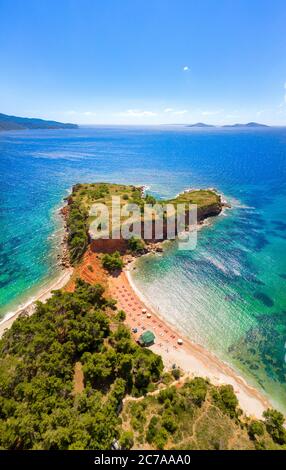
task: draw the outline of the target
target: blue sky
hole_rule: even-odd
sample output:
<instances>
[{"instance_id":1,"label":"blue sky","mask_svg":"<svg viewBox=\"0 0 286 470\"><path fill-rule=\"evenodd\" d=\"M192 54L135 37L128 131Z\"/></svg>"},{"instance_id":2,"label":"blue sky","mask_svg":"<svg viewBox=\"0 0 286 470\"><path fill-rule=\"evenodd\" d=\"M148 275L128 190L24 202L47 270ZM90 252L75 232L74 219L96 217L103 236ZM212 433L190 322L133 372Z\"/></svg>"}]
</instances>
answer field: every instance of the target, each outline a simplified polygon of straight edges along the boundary
<instances>
[{"instance_id":1,"label":"blue sky","mask_svg":"<svg viewBox=\"0 0 286 470\"><path fill-rule=\"evenodd\" d=\"M146 0L0 0L0 112L24 116L39 117L82 123L147 124L198 122L221 123L252 121L286 125L286 0Z\"/></svg>"}]
</instances>

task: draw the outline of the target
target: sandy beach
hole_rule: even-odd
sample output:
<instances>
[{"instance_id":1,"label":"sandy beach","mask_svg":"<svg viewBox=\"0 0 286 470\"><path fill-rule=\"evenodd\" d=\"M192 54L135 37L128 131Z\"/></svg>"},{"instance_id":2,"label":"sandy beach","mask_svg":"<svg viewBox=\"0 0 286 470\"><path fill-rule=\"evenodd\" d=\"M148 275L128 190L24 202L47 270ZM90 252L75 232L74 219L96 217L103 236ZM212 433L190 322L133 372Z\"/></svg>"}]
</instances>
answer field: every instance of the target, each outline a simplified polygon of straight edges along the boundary
<instances>
[{"instance_id":1,"label":"sandy beach","mask_svg":"<svg viewBox=\"0 0 286 470\"><path fill-rule=\"evenodd\" d=\"M261 418L264 411L271 406L267 399L260 394L256 389L247 384L245 380L241 377L227 364L220 360L213 354L201 346L194 343L179 333L148 304L142 294L134 285L130 272L134 266L131 262L120 275L115 277L109 275L108 279L110 295L118 300L118 308L125 310L126 316L126 322L131 329L134 337L137 340L144 331L149 330L155 334L156 340L154 345L150 349L161 355L166 369L170 369L174 364L182 370L186 374L192 376L201 376L209 379L214 385L230 384L232 385L238 398L241 409L249 416L257 418ZM179 346L178 341L179 338L183 340L183 344Z\"/></svg>"},{"instance_id":2,"label":"sandy beach","mask_svg":"<svg viewBox=\"0 0 286 470\"><path fill-rule=\"evenodd\" d=\"M174 364L182 370L185 376L201 376L209 379L214 385L228 384L232 385L238 398L241 409L249 416L261 419L263 411L272 406L256 389L252 387L227 364L221 361L213 354L201 346L194 343L177 331L150 305L134 284L130 273L133 268L134 262L129 262L121 273L117 276L108 275L101 265L100 256L88 249L81 264L77 269L67 268L60 277L46 289L41 291L38 296L24 306L18 309L11 317L4 319L0 322L0 338L6 329L10 327L17 317L24 312L30 315L34 312L36 299L44 302L50 297L53 290L60 289L64 287L68 290L73 290L75 278L80 275L86 282L93 283L100 282L106 287L107 295L117 300L117 308L126 311L126 323L130 328L135 341L145 330L150 330L155 334L156 340L150 349L161 355L166 369L170 369ZM177 343L180 337L183 342L182 346ZM94 271L89 270L91 265Z\"/></svg>"},{"instance_id":3,"label":"sandy beach","mask_svg":"<svg viewBox=\"0 0 286 470\"><path fill-rule=\"evenodd\" d=\"M44 302L52 296L52 291L63 288L68 282L73 272L73 268L66 268L60 276L56 279L47 287L41 290L38 295L29 301L23 306L22 306L10 315L10 313L0 321L0 339L6 329L10 328L14 321L23 313L30 315L34 312L35 308L35 302L40 301Z\"/></svg>"}]
</instances>

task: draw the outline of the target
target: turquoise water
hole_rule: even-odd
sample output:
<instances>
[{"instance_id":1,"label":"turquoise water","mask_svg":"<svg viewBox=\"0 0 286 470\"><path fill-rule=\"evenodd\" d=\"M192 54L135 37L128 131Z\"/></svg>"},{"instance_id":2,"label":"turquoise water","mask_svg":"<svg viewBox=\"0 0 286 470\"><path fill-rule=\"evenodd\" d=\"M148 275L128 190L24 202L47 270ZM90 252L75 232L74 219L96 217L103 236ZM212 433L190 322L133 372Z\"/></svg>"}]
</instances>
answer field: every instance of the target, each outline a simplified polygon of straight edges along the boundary
<instances>
[{"instance_id":1,"label":"turquoise water","mask_svg":"<svg viewBox=\"0 0 286 470\"><path fill-rule=\"evenodd\" d=\"M286 318L286 203L286 129L219 130L215 129L201 130L181 128L149 128L99 127L75 130L9 132L0 134L0 162L1 174L0 213L1 220L0 245L0 313L2 317L28 299L53 276L59 273L56 256L62 231L57 211L71 186L77 182L108 181L149 185L151 194L160 197L169 197L188 187L216 187L231 201L233 208L199 232L197 249L191 252L178 251L174 242L162 256L141 258L133 280L161 313L194 340L209 348L244 374L248 381L263 389L277 406L286 410L285 364Z\"/></svg>"}]
</instances>

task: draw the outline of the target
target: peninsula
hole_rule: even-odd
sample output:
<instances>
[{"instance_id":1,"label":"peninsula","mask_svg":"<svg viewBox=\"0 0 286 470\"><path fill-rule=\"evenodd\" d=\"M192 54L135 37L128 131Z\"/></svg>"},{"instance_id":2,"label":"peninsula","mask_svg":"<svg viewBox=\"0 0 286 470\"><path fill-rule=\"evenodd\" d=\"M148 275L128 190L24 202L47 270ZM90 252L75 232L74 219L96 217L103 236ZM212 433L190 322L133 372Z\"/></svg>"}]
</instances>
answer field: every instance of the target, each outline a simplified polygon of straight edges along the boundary
<instances>
[{"instance_id":1,"label":"peninsula","mask_svg":"<svg viewBox=\"0 0 286 470\"><path fill-rule=\"evenodd\" d=\"M110 205L113 195L143 207L146 202L153 204L157 201L145 192L143 187L102 183L75 185L62 211L67 229L67 249L64 264L74 266L68 283L60 290L54 291L45 303L37 302L33 315L22 312L4 334L0 343L0 397L2 408L0 423L0 446L5 449L177 449L280 449L286 446L286 432L283 426L284 416L271 408L268 402L229 367L203 348L182 336L161 317L133 286L130 274L136 257L165 249L157 239L99 240L91 230L93 219L90 210L94 201ZM174 198L164 202L197 204L199 223L220 213L223 208L221 196L211 189L199 190L186 190Z\"/></svg>"},{"instance_id":2,"label":"peninsula","mask_svg":"<svg viewBox=\"0 0 286 470\"><path fill-rule=\"evenodd\" d=\"M45 120L36 118L32 118L20 117L12 116L0 113L0 131L18 130L33 129L77 129L79 125L68 123L63 123L55 121Z\"/></svg>"}]
</instances>

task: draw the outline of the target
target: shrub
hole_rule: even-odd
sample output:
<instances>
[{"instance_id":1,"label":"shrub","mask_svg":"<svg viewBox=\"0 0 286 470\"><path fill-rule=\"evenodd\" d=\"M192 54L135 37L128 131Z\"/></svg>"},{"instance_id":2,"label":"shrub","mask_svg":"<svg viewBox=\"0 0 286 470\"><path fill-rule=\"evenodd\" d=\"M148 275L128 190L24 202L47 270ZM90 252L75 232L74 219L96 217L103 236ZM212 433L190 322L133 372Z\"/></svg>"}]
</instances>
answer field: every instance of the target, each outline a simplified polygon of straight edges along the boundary
<instances>
[{"instance_id":1,"label":"shrub","mask_svg":"<svg viewBox=\"0 0 286 470\"><path fill-rule=\"evenodd\" d=\"M187 386L188 391L192 400L197 406L201 406L204 401L205 401L207 390L207 384L205 380L200 377L196 377L188 383Z\"/></svg>"},{"instance_id":2,"label":"shrub","mask_svg":"<svg viewBox=\"0 0 286 470\"><path fill-rule=\"evenodd\" d=\"M271 436L274 442L278 443L279 444L285 444L286 442L286 431L284 427L283 428L284 420L283 414L276 410L269 409L263 413L263 415L265 419L266 428L268 432Z\"/></svg>"},{"instance_id":3,"label":"shrub","mask_svg":"<svg viewBox=\"0 0 286 470\"><path fill-rule=\"evenodd\" d=\"M123 431L120 437L119 443L121 448L125 450L127 450L131 449L134 443L134 439L133 432L131 431Z\"/></svg>"},{"instance_id":4,"label":"shrub","mask_svg":"<svg viewBox=\"0 0 286 470\"><path fill-rule=\"evenodd\" d=\"M124 264L119 252L115 250L115 252L111 254L107 254L103 255L102 260L102 266L110 272L116 271L122 269Z\"/></svg>"},{"instance_id":5,"label":"shrub","mask_svg":"<svg viewBox=\"0 0 286 470\"><path fill-rule=\"evenodd\" d=\"M168 439L168 432L164 429L166 428L160 428L156 434L154 439L153 442L156 448L156 449L160 450L164 449Z\"/></svg>"},{"instance_id":6,"label":"shrub","mask_svg":"<svg viewBox=\"0 0 286 470\"><path fill-rule=\"evenodd\" d=\"M237 412L238 400L231 385L222 385L222 386L216 389L213 393L213 398L216 404L223 412L227 414L232 418L233 418L237 416Z\"/></svg>"},{"instance_id":7,"label":"shrub","mask_svg":"<svg viewBox=\"0 0 286 470\"><path fill-rule=\"evenodd\" d=\"M181 374L179 369L177 368L173 369L172 370L172 374L175 380L178 380L179 379Z\"/></svg>"},{"instance_id":8,"label":"shrub","mask_svg":"<svg viewBox=\"0 0 286 470\"><path fill-rule=\"evenodd\" d=\"M252 421L249 426L248 431L248 433L251 439L255 439L257 435L258 436L262 436L264 433L264 426L262 422L260 421Z\"/></svg>"},{"instance_id":9,"label":"shrub","mask_svg":"<svg viewBox=\"0 0 286 470\"><path fill-rule=\"evenodd\" d=\"M123 310L119 310L117 313L116 317L118 321L123 322L126 318L126 314Z\"/></svg>"},{"instance_id":10,"label":"shrub","mask_svg":"<svg viewBox=\"0 0 286 470\"><path fill-rule=\"evenodd\" d=\"M128 248L134 253L138 253L143 251L145 247L145 245L144 241L140 238L132 236L128 241Z\"/></svg>"},{"instance_id":11,"label":"shrub","mask_svg":"<svg viewBox=\"0 0 286 470\"><path fill-rule=\"evenodd\" d=\"M145 203L154 205L154 203L155 205L157 201L156 201L155 197L151 196L152 195L147 194L144 199L145 201Z\"/></svg>"},{"instance_id":12,"label":"shrub","mask_svg":"<svg viewBox=\"0 0 286 470\"><path fill-rule=\"evenodd\" d=\"M168 413L163 414L162 423L163 426L168 432L173 433L176 431L178 426L174 419L172 415Z\"/></svg>"},{"instance_id":13,"label":"shrub","mask_svg":"<svg viewBox=\"0 0 286 470\"><path fill-rule=\"evenodd\" d=\"M155 437L157 428L157 423L158 425L159 420L157 416L153 416L150 421L148 427L148 429L146 435L146 439L149 444L151 444L153 441Z\"/></svg>"},{"instance_id":14,"label":"shrub","mask_svg":"<svg viewBox=\"0 0 286 470\"><path fill-rule=\"evenodd\" d=\"M73 265L80 261L88 245L88 228L87 223L88 215L86 211L75 201L71 197L71 202L69 207L69 211L67 219L68 239L68 246L69 250L70 260Z\"/></svg>"},{"instance_id":15,"label":"shrub","mask_svg":"<svg viewBox=\"0 0 286 470\"><path fill-rule=\"evenodd\" d=\"M176 392L174 387L170 387L164 389L159 392L158 399L159 403L165 403L168 399L171 403L173 400Z\"/></svg>"}]
</instances>

